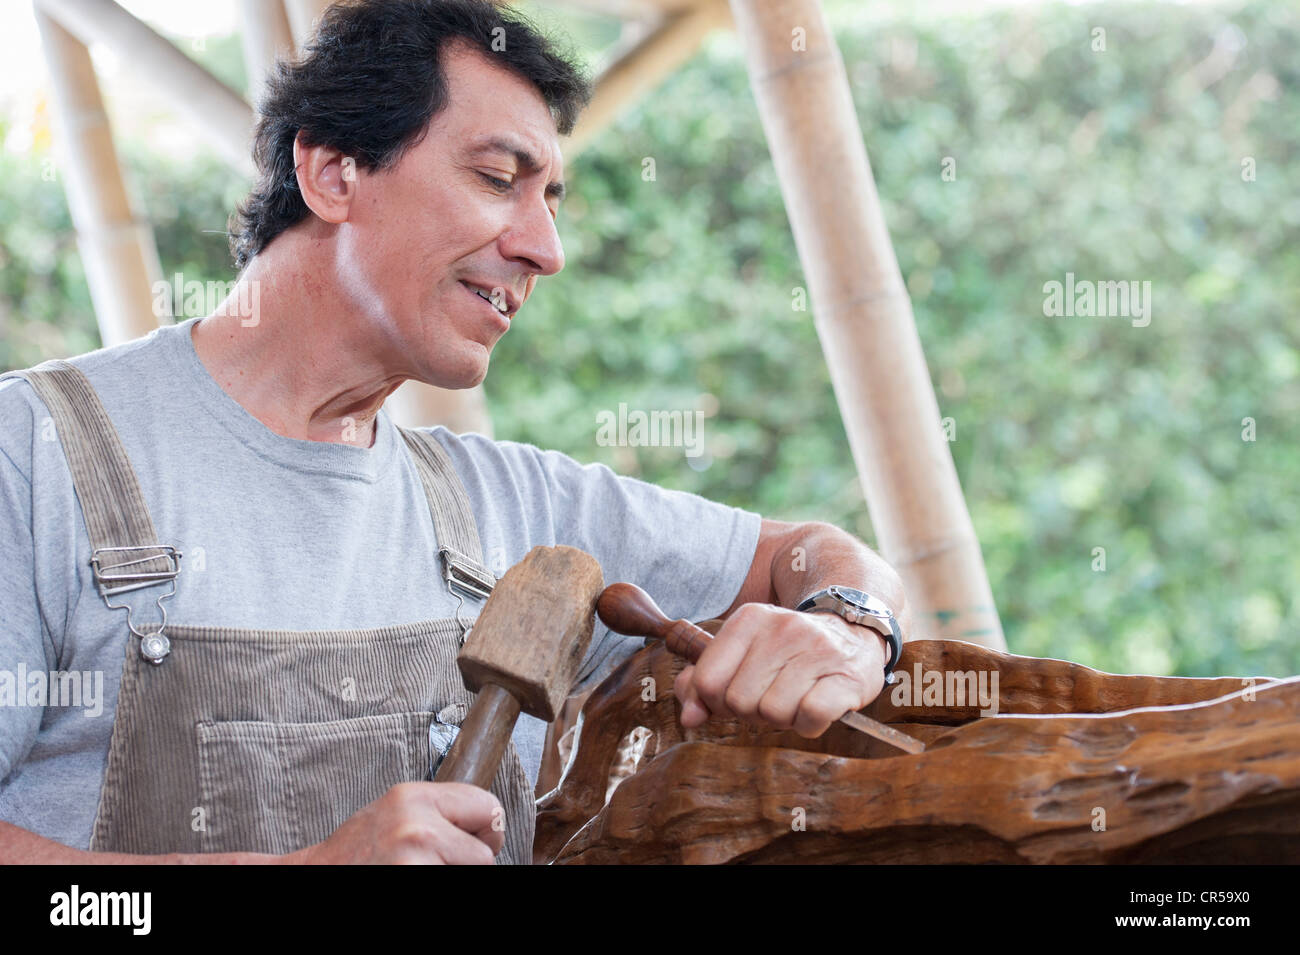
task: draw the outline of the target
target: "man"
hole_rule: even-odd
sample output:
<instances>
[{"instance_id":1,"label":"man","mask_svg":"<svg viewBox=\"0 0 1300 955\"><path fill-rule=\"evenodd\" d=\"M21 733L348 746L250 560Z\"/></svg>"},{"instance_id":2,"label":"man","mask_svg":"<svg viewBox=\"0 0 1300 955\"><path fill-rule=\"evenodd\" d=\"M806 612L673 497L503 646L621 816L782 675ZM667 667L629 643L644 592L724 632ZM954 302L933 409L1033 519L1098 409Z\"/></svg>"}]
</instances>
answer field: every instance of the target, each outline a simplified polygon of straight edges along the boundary
<instances>
[{"instance_id":1,"label":"man","mask_svg":"<svg viewBox=\"0 0 1300 955\"><path fill-rule=\"evenodd\" d=\"M465 623L479 605L462 578L502 573L536 544L571 544L596 556L608 582L631 579L651 592L671 616L727 617L713 645L676 683L684 726L732 716L815 735L880 693L892 643L848 616L791 609L833 584L860 589L900 616L904 597L897 575L860 542L827 524L786 524L653 486L531 446L432 429L401 433L381 407L404 379L466 389L485 379L491 349L517 318L539 279L565 264L555 222L564 191L560 141L589 95L583 78L520 19L482 0L370 0L330 10L303 62L280 67L264 101L254 150L261 177L231 230L240 283L224 307L126 345L77 357L69 368L0 382L0 521L7 551L0 572L0 661L15 669L0 713L0 861L273 861L526 862L544 725L523 717L493 791L424 781L468 702L452 661ZM640 644L597 629L580 678L590 685ZM90 708L61 692L73 676L104 689ZM460 579L439 552L451 545ZM186 555L179 572L168 546Z\"/></svg>"}]
</instances>

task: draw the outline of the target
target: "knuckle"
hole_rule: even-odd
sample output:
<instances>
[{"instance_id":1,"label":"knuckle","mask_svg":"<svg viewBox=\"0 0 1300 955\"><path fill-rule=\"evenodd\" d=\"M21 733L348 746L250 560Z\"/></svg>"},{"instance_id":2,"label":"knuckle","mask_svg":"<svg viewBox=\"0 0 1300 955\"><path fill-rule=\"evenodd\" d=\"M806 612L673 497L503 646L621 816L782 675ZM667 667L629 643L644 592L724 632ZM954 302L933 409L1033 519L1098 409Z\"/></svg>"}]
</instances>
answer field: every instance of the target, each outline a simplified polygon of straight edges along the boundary
<instances>
[{"instance_id":1,"label":"knuckle","mask_svg":"<svg viewBox=\"0 0 1300 955\"><path fill-rule=\"evenodd\" d=\"M744 620L750 624L762 626L770 625L774 618L784 616L783 608L777 607L769 603L749 603L740 606L736 612Z\"/></svg>"},{"instance_id":2,"label":"knuckle","mask_svg":"<svg viewBox=\"0 0 1300 955\"><path fill-rule=\"evenodd\" d=\"M396 826L392 831L390 838L394 847L398 852L423 856L437 851L439 843L435 828L427 823L415 820L408 820Z\"/></svg>"},{"instance_id":3,"label":"knuckle","mask_svg":"<svg viewBox=\"0 0 1300 955\"><path fill-rule=\"evenodd\" d=\"M770 615L770 608L766 605L759 603L745 603L738 608L731 615L728 622L734 621L739 624L745 629L750 629L765 620ZM737 628L732 626L730 635L734 639Z\"/></svg>"},{"instance_id":4,"label":"knuckle","mask_svg":"<svg viewBox=\"0 0 1300 955\"><path fill-rule=\"evenodd\" d=\"M788 727L790 723L790 714L771 701L761 700L757 708L757 715L766 723L779 727Z\"/></svg>"},{"instance_id":5,"label":"knuckle","mask_svg":"<svg viewBox=\"0 0 1300 955\"><path fill-rule=\"evenodd\" d=\"M454 782L445 784L441 794L447 805L478 811L479 810L490 811L491 806L495 804L497 798L488 791L467 783Z\"/></svg>"},{"instance_id":6,"label":"knuckle","mask_svg":"<svg viewBox=\"0 0 1300 955\"><path fill-rule=\"evenodd\" d=\"M410 801L419 799L423 794L425 787L424 782L407 781L393 785L388 792L392 798L403 801Z\"/></svg>"},{"instance_id":7,"label":"knuckle","mask_svg":"<svg viewBox=\"0 0 1300 955\"><path fill-rule=\"evenodd\" d=\"M743 691L734 684L726 690L722 700L729 711L738 715L749 712L753 708L751 701L747 699Z\"/></svg>"},{"instance_id":8,"label":"knuckle","mask_svg":"<svg viewBox=\"0 0 1300 955\"><path fill-rule=\"evenodd\" d=\"M727 682L723 676L702 671L697 669L693 682L696 692L707 702L716 702L722 699L727 690Z\"/></svg>"},{"instance_id":9,"label":"knuckle","mask_svg":"<svg viewBox=\"0 0 1300 955\"><path fill-rule=\"evenodd\" d=\"M496 797L487 790L468 783L453 783L453 795L460 801L475 807L490 806L496 803Z\"/></svg>"}]
</instances>

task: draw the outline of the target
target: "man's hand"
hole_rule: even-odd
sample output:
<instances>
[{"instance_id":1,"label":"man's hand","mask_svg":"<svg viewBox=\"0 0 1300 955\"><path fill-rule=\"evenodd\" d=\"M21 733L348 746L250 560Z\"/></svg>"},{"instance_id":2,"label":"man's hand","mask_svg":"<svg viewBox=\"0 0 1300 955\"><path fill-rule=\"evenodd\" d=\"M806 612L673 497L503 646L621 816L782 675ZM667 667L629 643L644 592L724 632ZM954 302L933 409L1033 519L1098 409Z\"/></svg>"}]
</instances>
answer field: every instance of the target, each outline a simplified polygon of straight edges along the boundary
<instances>
[{"instance_id":1,"label":"man's hand","mask_svg":"<svg viewBox=\"0 0 1300 955\"><path fill-rule=\"evenodd\" d=\"M504 844L503 812L497 798L481 788L461 783L408 782L393 786L384 796L356 812L325 841L282 857L287 864L491 864Z\"/></svg>"},{"instance_id":2,"label":"man's hand","mask_svg":"<svg viewBox=\"0 0 1300 955\"><path fill-rule=\"evenodd\" d=\"M888 642L866 626L851 624L835 614L799 612L764 603L746 603L731 613L695 666L688 666L678 677L674 690L683 706L681 720L683 727L696 727L712 717L736 718L781 729L793 729L806 739L818 737L840 716L869 704L884 687L884 667L889 658Z\"/></svg>"}]
</instances>

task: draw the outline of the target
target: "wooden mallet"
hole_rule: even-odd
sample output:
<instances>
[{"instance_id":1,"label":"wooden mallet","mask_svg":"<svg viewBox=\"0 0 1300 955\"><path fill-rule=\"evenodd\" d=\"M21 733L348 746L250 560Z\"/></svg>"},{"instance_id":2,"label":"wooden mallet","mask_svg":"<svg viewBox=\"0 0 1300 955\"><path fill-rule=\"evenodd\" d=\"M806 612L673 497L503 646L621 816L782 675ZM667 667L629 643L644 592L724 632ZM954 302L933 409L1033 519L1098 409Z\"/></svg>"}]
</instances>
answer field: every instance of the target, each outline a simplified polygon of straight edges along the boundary
<instances>
[{"instance_id":1,"label":"wooden mallet","mask_svg":"<svg viewBox=\"0 0 1300 955\"><path fill-rule=\"evenodd\" d=\"M641 588L629 583L615 583L604 590L597 602L597 613L610 630L626 635L663 639L669 651L695 664L714 638L707 631L683 619L672 621L661 610L652 598ZM926 748L923 742L855 711L850 711L839 718L840 722L911 754L918 754Z\"/></svg>"},{"instance_id":2,"label":"wooden mallet","mask_svg":"<svg viewBox=\"0 0 1300 955\"><path fill-rule=\"evenodd\" d=\"M478 693L435 777L436 782L466 782L488 790L495 777L520 712L553 722L568 696L589 645L594 625L595 604L604 582L599 562L577 548L536 546L496 583L457 658L467 688Z\"/></svg>"}]
</instances>

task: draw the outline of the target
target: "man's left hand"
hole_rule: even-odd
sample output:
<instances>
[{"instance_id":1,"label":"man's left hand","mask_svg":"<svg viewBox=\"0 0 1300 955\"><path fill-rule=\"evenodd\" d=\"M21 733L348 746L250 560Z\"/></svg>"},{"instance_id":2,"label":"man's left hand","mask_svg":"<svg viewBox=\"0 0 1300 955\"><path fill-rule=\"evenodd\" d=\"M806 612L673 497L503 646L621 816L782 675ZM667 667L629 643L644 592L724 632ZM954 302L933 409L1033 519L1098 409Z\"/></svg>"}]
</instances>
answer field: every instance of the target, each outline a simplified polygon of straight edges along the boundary
<instances>
[{"instance_id":1,"label":"man's left hand","mask_svg":"<svg viewBox=\"0 0 1300 955\"><path fill-rule=\"evenodd\" d=\"M681 720L683 727L697 727L710 718L738 718L751 723L796 731L805 738L819 737L836 719L873 701L884 686L884 667L890 657L887 641L868 627L850 623L835 614L799 612L770 604L747 602L730 615L695 665L687 667L675 681L675 693L683 706Z\"/></svg>"}]
</instances>

